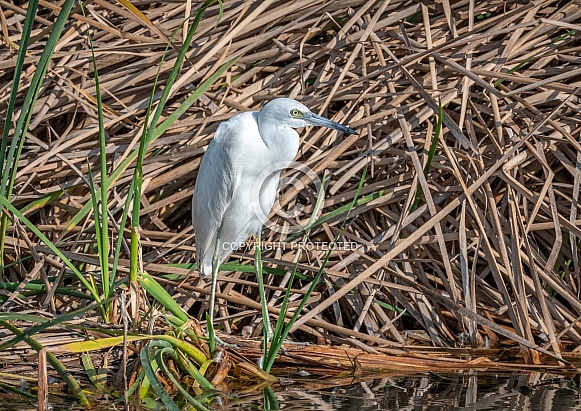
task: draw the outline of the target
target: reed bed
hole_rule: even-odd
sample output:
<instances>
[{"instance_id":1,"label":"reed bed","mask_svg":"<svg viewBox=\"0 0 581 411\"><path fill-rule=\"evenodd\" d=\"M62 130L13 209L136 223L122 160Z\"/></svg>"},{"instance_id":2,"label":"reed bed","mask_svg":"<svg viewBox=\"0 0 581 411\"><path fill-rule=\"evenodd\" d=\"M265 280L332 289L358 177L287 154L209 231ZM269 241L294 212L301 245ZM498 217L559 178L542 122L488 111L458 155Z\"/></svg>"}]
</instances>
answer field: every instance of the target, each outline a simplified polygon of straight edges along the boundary
<instances>
[{"instance_id":1,"label":"reed bed","mask_svg":"<svg viewBox=\"0 0 581 411\"><path fill-rule=\"evenodd\" d=\"M328 245L340 234L319 283L292 330L294 340L322 344L348 344L374 355L378 348L400 349L413 346L493 348L520 347L525 364L543 364L550 356L561 360L581 347L580 211L581 143L578 94L581 83L581 7L574 1L389 1L269 0L246 2L226 1L208 8L195 33L160 120L167 119L201 83L227 62L237 59L190 108L150 143L144 158L139 217L139 269L152 275L192 317L204 321L210 285L195 272L190 203L199 162L219 123L242 111L257 110L273 97L294 97L316 112L359 131L360 135L346 136L320 129L303 131L297 165L284 172L279 201L263 233L265 277L270 315L276 320L285 288L292 287L290 316L326 257ZM190 1L132 1L133 9L113 0L84 1L86 18L75 5L58 41L27 131L10 202L87 275L100 269L94 215L82 211L91 201L90 169L96 186L101 184L98 109L93 61L87 35L92 38L101 93L106 143L106 168L110 175L138 149L152 87L159 67L156 100L164 89L188 28L182 22L201 5ZM11 216L5 240L2 309L14 312L32 309L61 314L86 306L85 300L59 292L61 288L82 291L61 260L26 226ZM237 252L219 276L217 321L222 333L241 339L260 336L261 328L257 283L252 270L254 251L250 246ZM0 0L2 47L0 51L0 110L6 112L26 8L22 2ZM18 111L60 7L59 3L40 0L16 101ZM120 221L136 165L133 160L111 182L108 195L109 237L130 239L130 229ZM130 268L130 246L124 242L118 264L118 295L124 293ZM159 307L140 291L139 314L156 314ZM314 213L317 220L306 239L301 231ZM288 279L296 263L301 278L289 286ZM115 308L108 319L121 324L123 315ZM25 288L36 281L43 285L41 293ZM324 196L320 209L314 209L318 190ZM145 330L146 322L133 317L133 324ZM355 199L364 172L364 185Z\"/></svg>"}]
</instances>

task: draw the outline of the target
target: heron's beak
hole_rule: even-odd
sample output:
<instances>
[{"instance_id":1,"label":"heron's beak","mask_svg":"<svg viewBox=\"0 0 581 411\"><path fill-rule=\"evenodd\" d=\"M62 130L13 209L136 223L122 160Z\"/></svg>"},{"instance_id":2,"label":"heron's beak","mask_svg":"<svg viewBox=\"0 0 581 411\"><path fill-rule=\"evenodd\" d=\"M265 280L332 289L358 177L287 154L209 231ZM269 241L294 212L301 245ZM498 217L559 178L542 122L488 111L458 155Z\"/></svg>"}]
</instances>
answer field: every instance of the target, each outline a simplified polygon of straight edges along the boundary
<instances>
[{"instance_id":1,"label":"heron's beak","mask_svg":"<svg viewBox=\"0 0 581 411\"><path fill-rule=\"evenodd\" d=\"M350 128L343 125L330 120L326 118L315 114L311 112L305 114L303 118L306 123L312 126L322 126L341 131L348 134L358 134L356 131Z\"/></svg>"}]
</instances>

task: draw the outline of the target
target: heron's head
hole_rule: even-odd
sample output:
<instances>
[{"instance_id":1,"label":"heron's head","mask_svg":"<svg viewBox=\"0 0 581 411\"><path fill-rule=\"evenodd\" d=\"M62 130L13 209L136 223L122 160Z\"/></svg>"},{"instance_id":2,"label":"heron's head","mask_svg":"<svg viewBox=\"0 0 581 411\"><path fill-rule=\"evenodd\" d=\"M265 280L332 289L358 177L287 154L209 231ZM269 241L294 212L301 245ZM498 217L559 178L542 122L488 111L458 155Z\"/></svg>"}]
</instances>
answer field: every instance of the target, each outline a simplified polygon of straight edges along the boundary
<instances>
[{"instance_id":1,"label":"heron's head","mask_svg":"<svg viewBox=\"0 0 581 411\"><path fill-rule=\"evenodd\" d=\"M288 98L277 98L267 103L259 112L259 122L264 121L272 122L277 125L295 128L300 128L310 126L321 126L330 128L350 134L357 134L356 131L345 126L313 113L305 106L299 102Z\"/></svg>"}]
</instances>

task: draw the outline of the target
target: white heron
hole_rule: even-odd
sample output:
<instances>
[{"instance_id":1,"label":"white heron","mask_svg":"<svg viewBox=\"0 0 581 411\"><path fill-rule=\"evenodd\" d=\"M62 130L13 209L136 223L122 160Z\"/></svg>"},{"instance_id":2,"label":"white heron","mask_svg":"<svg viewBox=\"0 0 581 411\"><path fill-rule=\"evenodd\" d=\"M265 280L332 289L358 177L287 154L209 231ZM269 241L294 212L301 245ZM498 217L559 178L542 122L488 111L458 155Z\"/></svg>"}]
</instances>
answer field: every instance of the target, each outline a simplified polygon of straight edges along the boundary
<instances>
[{"instance_id":1,"label":"white heron","mask_svg":"<svg viewBox=\"0 0 581 411\"><path fill-rule=\"evenodd\" d=\"M274 203L281 170L287 167L294 159L299 149L299 136L295 129L310 126L323 126L351 134L357 134L354 130L313 113L303 104L288 98L278 98L269 102L258 112L247 112L239 114L220 124L202 159L198 173L192 201L192 213L196 247L196 258L199 273L202 278L212 275L209 311L209 333L211 350L215 349L215 335L213 329L216 284L219 265L253 234L260 240L261 229Z\"/></svg>"}]
</instances>

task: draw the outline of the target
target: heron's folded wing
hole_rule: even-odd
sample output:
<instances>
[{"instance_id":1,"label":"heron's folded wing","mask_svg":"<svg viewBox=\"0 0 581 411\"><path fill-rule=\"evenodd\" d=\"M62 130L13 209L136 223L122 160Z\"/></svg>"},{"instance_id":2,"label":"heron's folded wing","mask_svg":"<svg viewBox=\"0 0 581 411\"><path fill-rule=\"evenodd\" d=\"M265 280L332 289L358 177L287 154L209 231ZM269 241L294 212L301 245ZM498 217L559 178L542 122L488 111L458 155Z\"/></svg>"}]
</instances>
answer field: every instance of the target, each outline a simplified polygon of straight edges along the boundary
<instances>
[{"instance_id":1,"label":"heron's folded wing","mask_svg":"<svg viewBox=\"0 0 581 411\"><path fill-rule=\"evenodd\" d=\"M211 273L211 264L218 228L228 207L240 179L239 173L236 168L238 150L236 148L239 143L237 135L240 131L240 124L236 117L220 125L201 162L195 187L192 205L192 215L194 228L196 235L196 258L202 275L207 275Z\"/></svg>"}]
</instances>

